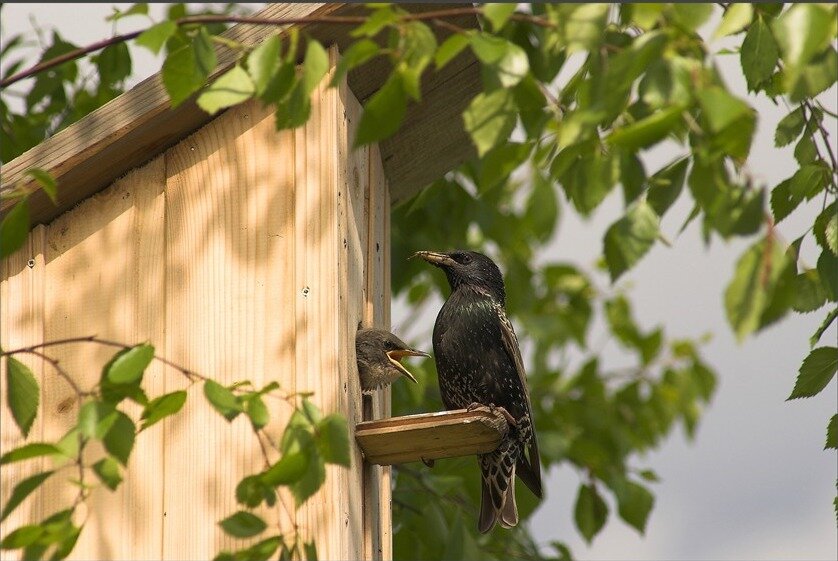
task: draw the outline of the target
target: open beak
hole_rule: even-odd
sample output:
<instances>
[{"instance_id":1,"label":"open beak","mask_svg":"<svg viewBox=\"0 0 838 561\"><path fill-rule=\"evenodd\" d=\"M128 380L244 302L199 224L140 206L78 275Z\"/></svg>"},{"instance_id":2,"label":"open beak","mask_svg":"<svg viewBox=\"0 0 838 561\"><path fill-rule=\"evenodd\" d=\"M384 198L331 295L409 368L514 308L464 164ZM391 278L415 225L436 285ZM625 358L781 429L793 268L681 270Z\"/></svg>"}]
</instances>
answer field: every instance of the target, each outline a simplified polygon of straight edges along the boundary
<instances>
[{"instance_id":1,"label":"open beak","mask_svg":"<svg viewBox=\"0 0 838 561\"><path fill-rule=\"evenodd\" d=\"M411 258L417 256L438 267L444 267L456 265L456 261L449 257L448 255L441 253L426 251L418 251Z\"/></svg>"},{"instance_id":2,"label":"open beak","mask_svg":"<svg viewBox=\"0 0 838 561\"><path fill-rule=\"evenodd\" d=\"M411 349L403 349L399 350L393 350L386 353L390 361L394 366L414 383L418 383L415 377L400 363L400 359L405 356L420 356L429 357L430 355L422 351Z\"/></svg>"}]
</instances>

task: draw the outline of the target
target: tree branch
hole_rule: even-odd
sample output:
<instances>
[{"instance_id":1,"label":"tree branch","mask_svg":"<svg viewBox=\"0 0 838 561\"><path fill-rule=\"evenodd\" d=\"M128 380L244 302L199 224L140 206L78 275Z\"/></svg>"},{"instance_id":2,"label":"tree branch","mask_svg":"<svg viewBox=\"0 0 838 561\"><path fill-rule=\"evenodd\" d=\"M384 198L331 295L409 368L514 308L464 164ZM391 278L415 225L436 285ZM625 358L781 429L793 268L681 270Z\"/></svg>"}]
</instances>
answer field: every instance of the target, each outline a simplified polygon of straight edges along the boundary
<instances>
[{"instance_id":1,"label":"tree branch","mask_svg":"<svg viewBox=\"0 0 838 561\"><path fill-rule=\"evenodd\" d=\"M180 27L192 24L219 23L236 23L275 26L302 25L321 23L339 25L360 25L367 21L367 16L341 16L319 15L290 18L270 18L254 16L215 15L185 16L174 21ZM0 90L17 82L54 67L97 51L112 45L132 40L147 30L145 29L129 33L115 36L77 49L45 61L40 62L27 69L0 80ZM438 26L442 19L467 15L480 15L484 10L480 7L461 7L399 16L397 22L407 22L428 20L441 20L435 22ZM510 20L521 21L552 29L556 25L541 17L516 12L510 15Z\"/></svg>"}]
</instances>

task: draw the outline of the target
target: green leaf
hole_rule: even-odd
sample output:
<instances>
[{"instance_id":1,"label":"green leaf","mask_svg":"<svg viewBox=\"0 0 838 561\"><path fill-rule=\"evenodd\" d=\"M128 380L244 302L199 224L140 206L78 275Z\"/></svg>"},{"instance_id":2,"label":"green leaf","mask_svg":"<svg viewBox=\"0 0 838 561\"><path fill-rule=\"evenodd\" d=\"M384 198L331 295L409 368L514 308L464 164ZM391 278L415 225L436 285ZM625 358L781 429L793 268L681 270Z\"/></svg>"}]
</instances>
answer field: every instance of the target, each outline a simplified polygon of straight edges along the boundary
<instances>
[{"instance_id":1,"label":"green leaf","mask_svg":"<svg viewBox=\"0 0 838 561\"><path fill-rule=\"evenodd\" d=\"M136 434L136 429L132 420L124 412L116 411L117 416L112 426L103 439L104 446L108 453L124 465L127 465L130 454L133 448Z\"/></svg>"},{"instance_id":2,"label":"green leaf","mask_svg":"<svg viewBox=\"0 0 838 561\"><path fill-rule=\"evenodd\" d=\"M119 11L116 7L112 7L113 13L104 19L110 22L115 22L126 17L134 15L148 15L148 3L135 3L128 9L124 11Z\"/></svg>"},{"instance_id":3,"label":"green leaf","mask_svg":"<svg viewBox=\"0 0 838 561\"><path fill-rule=\"evenodd\" d=\"M631 207L624 217L620 219L609 227L604 238L604 256L613 282L642 258L654 244L659 234L659 217L647 202L641 201Z\"/></svg>"},{"instance_id":4,"label":"green leaf","mask_svg":"<svg viewBox=\"0 0 838 561\"><path fill-rule=\"evenodd\" d=\"M752 116L752 110L747 103L735 97L720 87L712 86L698 92L698 98L705 116L712 132L719 133L731 125L748 116Z\"/></svg>"},{"instance_id":5,"label":"green leaf","mask_svg":"<svg viewBox=\"0 0 838 561\"><path fill-rule=\"evenodd\" d=\"M53 444L37 442L35 443L30 443L14 449L4 454L0 458L0 465L3 465L36 457L55 454L60 454L62 451Z\"/></svg>"},{"instance_id":6,"label":"green leaf","mask_svg":"<svg viewBox=\"0 0 838 561\"><path fill-rule=\"evenodd\" d=\"M175 391L156 398L146 405L141 416L142 424L140 431L144 430L167 417L172 415L180 411L186 401L187 395L187 391Z\"/></svg>"},{"instance_id":7,"label":"green leaf","mask_svg":"<svg viewBox=\"0 0 838 561\"><path fill-rule=\"evenodd\" d=\"M373 37L379 33L384 28L397 20L397 15L389 5L378 5L371 14L366 17L366 21L361 25L351 31L349 36L356 37L364 36L369 37Z\"/></svg>"},{"instance_id":8,"label":"green leaf","mask_svg":"<svg viewBox=\"0 0 838 561\"><path fill-rule=\"evenodd\" d=\"M811 134L804 134L795 146L794 153L795 160L802 166L807 164L811 164L818 160L819 158L817 150Z\"/></svg>"},{"instance_id":9,"label":"green leaf","mask_svg":"<svg viewBox=\"0 0 838 561\"><path fill-rule=\"evenodd\" d=\"M132 71L132 62L128 47L125 42L110 45L104 49L97 55L93 59L97 67L100 79L100 84L109 85L115 84L121 82L130 76Z\"/></svg>"},{"instance_id":10,"label":"green leaf","mask_svg":"<svg viewBox=\"0 0 838 561\"><path fill-rule=\"evenodd\" d=\"M265 426L270 422L270 415L267 407L259 395L254 395L245 402L245 409L247 414L250 419L253 426L257 429L263 428Z\"/></svg>"},{"instance_id":11,"label":"green leaf","mask_svg":"<svg viewBox=\"0 0 838 561\"><path fill-rule=\"evenodd\" d=\"M689 160L687 157L683 157L663 168L649 178L649 188L647 198L649 205L657 215L662 217L671 206L675 202L682 191L687 171Z\"/></svg>"},{"instance_id":12,"label":"green leaf","mask_svg":"<svg viewBox=\"0 0 838 561\"><path fill-rule=\"evenodd\" d=\"M170 20L166 20L152 26L139 35L135 41L137 45L144 47L150 51L156 56L168 40L177 30L177 26L175 22Z\"/></svg>"},{"instance_id":13,"label":"green leaf","mask_svg":"<svg viewBox=\"0 0 838 561\"><path fill-rule=\"evenodd\" d=\"M554 185L540 174L536 173L532 177L532 189L528 199L525 213L526 219L537 239L543 242L550 239L555 229L558 218L559 203Z\"/></svg>"},{"instance_id":14,"label":"green leaf","mask_svg":"<svg viewBox=\"0 0 838 561\"><path fill-rule=\"evenodd\" d=\"M327 72L329 68L328 54L320 43L315 40L309 40L304 59L301 80L301 84L306 96L310 96Z\"/></svg>"},{"instance_id":15,"label":"green leaf","mask_svg":"<svg viewBox=\"0 0 838 561\"><path fill-rule=\"evenodd\" d=\"M421 99L421 75L432 60L437 48L436 37L427 25L419 21L414 21L403 26L400 33L401 37L400 47L401 51L401 60L396 69L402 77L403 86L407 94L417 101Z\"/></svg>"},{"instance_id":16,"label":"green leaf","mask_svg":"<svg viewBox=\"0 0 838 561\"><path fill-rule=\"evenodd\" d=\"M826 443L824 449L838 449L838 413L831 418L831 419L828 425L827 430L827 434Z\"/></svg>"},{"instance_id":17,"label":"green leaf","mask_svg":"<svg viewBox=\"0 0 838 561\"><path fill-rule=\"evenodd\" d=\"M642 163L635 153L629 152L622 152L620 156L620 178L623 189L625 206L636 200L644 191L647 180L645 170Z\"/></svg>"},{"instance_id":18,"label":"green leaf","mask_svg":"<svg viewBox=\"0 0 838 561\"><path fill-rule=\"evenodd\" d=\"M210 74L217 64L217 60L210 37L205 28L201 27L198 33L190 44L185 45L169 54L162 67L162 81L171 99L172 107L176 107L191 96L201 88Z\"/></svg>"},{"instance_id":19,"label":"green leaf","mask_svg":"<svg viewBox=\"0 0 838 561\"><path fill-rule=\"evenodd\" d=\"M50 173L40 168L28 168L24 174L33 177L38 182L43 190L50 198L54 205L58 203L57 194L57 183Z\"/></svg>"},{"instance_id":20,"label":"green leaf","mask_svg":"<svg viewBox=\"0 0 838 561\"><path fill-rule=\"evenodd\" d=\"M303 543L303 547L306 561L318 561L316 546L315 542L313 541Z\"/></svg>"},{"instance_id":21,"label":"green leaf","mask_svg":"<svg viewBox=\"0 0 838 561\"><path fill-rule=\"evenodd\" d=\"M235 537L242 538L246 538L255 536L261 533L267 528L267 524L259 517L247 511L239 511L219 522L219 524L226 533Z\"/></svg>"},{"instance_id":22,"label":"green leaf","mask_svg":"<svg viewBox=\"0 0 838 561\"><path fill-rule=\"evenodd\" d=\"M785 265L786 255L775 239L763 239L753 245L740 257L735 268L734 277L725 291L725 306L728 320L739 341L759 328L762 314L769 304L777 281Z\"/></svg>"},{"instance_id":23,"label":"green leaf","mask_svg":"<svg viewBox=\"0 0 838 561\"><path fill-rule=\"evenodd\" d=\"M832 203L823 210L820 215L816 218L814 226L814 232L817 243L822 249L831 251L833 254L838 255L838 204Z\"/></svg>"},{"instance_id":24,"label":"green leaf","mask_svg":"<svg viewBox=\"0 0 838 561\"><path fill-rule=\"evenodd\" d=\"M710 17L713 11L713 5L708 3L677 3L672 5L674 19L682 26L692 31L697 29L703 25Z\"/></svg>"},{"instance_id":25,"label":"green leaf","mask_svg":"<svg viewBox=\"0 0 838 561\"><path fill-rule=\"evenodd\" d=\"M818 347L811 351L804 360L799 370L799 374L792 392L787 400L814 396L826 387L838 370L838 347Z\"/></svg>"},{"instance_id":26,"label":"green leaf","mask_svg":"<svg viewBox=\"0 0 838 561\"><path fill-rule=\"evenodd\" d=\"M27 200L24 198L17 203L6 215L0 223L0 259L7 257L22 247L27 237L29 226L29 213Z\"/></svg>"},{"instance_id":27,"label":"green leaf","mask_svg":"<svg viewBox=\"0 0 838 561\"><path fill-rule=\"evenodd\" d=\"M778 124L776 129L774 138L776 147L782 147L787 145L794 141L803 131L806 120L804 114L802 104L786 115Z\"/></svg>"},{"instance_id":28,"label":"green leaf","mask_svg":"<svg viewBox=\"0 0 838 561\"><path fill-rule=\"evenodd\" d=\"M207 380L204 385L204 393L206 398L215 409L220 414L228 421L232 421L236 417L243 411L242 405L231 391L213 380Z\"/></svg>"},{"instance_id":29,"label":"green leaf","mask_svg":"<svg viewBox=\"0 0 838 561\"><path fill-rule=\"evenodd\" d=\"M57 452L51 455L54 464L57 468L63 465L68 461L77 459L80 449L81 444L80 439L80 433L77 427L71 427L66 433L55 445Z\"/></svg>"},{"instance_id":30,"label":"green leaf","mask_svg":"<svg viewBox=\"0 0 838 561\"><path fill-rule=\"evenodd\" d=\"M197 98L197 105L209 114L213 115L222 109L241 103L251 98L255 92L255 86L247 72L241 67L236 65L218 78Z\"/></svg>"},{"instance_id":31,"label":"green leaf","mask_svg":"<svg viewBox=\"0 0 838 561\"><path fill-rule=\"evenodd\" d=\"M819 164L808 164L800 167L790 179L789 188L791 196L797 199L811 199L822 191L826 186L829 180L830 171L825 165Z\"/></svg>"},{"instance_id":32,"label":"green leaf","mask_svg":"<svg viewBox=\"0 0 838 561\"><path fill-rule=\"evenodd\" d=\"M271 80L278 71L281 63L280 55L281 47L281 40L279 34L274 34L267 38L254 49L247 57L247 70L252 81L255 94L261 96L267 88Z\"/></svg>"},{"instance_id":33,"label":"green leaf","mask_svg":"<svg viewBox=\"0 0 838 561\"><path fill-rule=\"evenodd\" d=\"M4 521L14 510L19 505L47 479L55 472L53 471L48 471L31 476L19 482L14 488L0 515L0 522Z\"/></svg>"},{"instance_id":34,"label":"green leaf","mask_svg":"<svg viewBox=\"0 0 838 561\"><path fill-rule=\"evenodd\" d=\"M610 7L605 3L580 3L568 7L569 13L566 12L561 24L561 30L564 34L568 52L571 53L582 50L594 50L602 42L606 23Z\"/></svg>"},{"instance_id":35,"label":"green leaf","mask_svg":"<svg viewBox=\"0 0 838 561\"><path fill-rule=\"evenodd\" d=\"M260 475L252 475L244 478L237 484L235 492L237 501L251 508L255 508L264 502L269 506L273 506L276 502L276 494L273 488L266 483Z\"/></svg>"},{"instance_id":36,"label":"green leaf","mask_svg":"<svg viewBox=\"0 0 838 561\"><path fill-rule=\"evenodd\" d=\"M825 8L816 4L794 4L791 8L780 15L773 23L772 27L781 49L784 62L791 67L792 72L799 71L805 65L818 53L824 50L833 38L835 14L834 10Z\"/></svg>"},{"instance_id":37,"label":"green leaf","mask_svg":"<svg viewBox=\"0 0 838 561\"><path fill-rule=\"evenodd\" d=\"M682 108L676 106L657 111L650 116L628 125L616 129L605 139L612 144L633 151L651 146L659 142L671 133L681 118Z\"/></svg>"},{"instance_id":38,"label":"green leaf","mask_svg":"<svg viewBox=\"0 0 838 561\"><path fill-rule=\"evenodd\" d=\"M33 543L45 533L45 528L40 525L25 525L13 531L4 537L0 543L0 548L5 549L18 549L28 546Z\"/></svg>"},{"instance_id":39,"label":"green leaf","mask_svg":"<svg viewBox=\"0 0 838 561\"><path fill-rule=\"evenodd\" d=\"M821 324L815 332L810 339L810 347L814 347L819 341L823 334L836 319L838 316L838 307L834 307L826 316Z\"/></svg>"},{"instance_id":40,"label":"green leaf","mask_svg":"<svg viewBox=\"0 0 838 561\"><path fill-rule=\"evenodd\" d=\"M334 87L338 86L348 71L363 64L380 53L380 48L377 43L369 39L365 38L352 44L341 56L336 66L334 74L330 83L330 87Z\"/></svg>"},{"instance_id":41,"label":"green leaf","mask_svg":"<svg viewBox=\"0 0 838 561\"><path fill-rule=\"evenodd\" d=\"M719 38L738 33L744 29L751 23L753 16L753 7L748 3L730 3L723 16L720 24L714 34L714 38Z\"/></svg>"},{"instance_id":42,"label":"green leaf","mask_svg":"<svg viewBox=\"0 0 838 561\"><path fill-rule=\"evenodd\" d=\"M149 344L141 344L133 347L115 357L108 367L106 376L109 381L116 384L128 384L136 382L141 379L145 370L154 358L154 347Z\"/></svg>"},{"instance_id":43,"label":"green leaf","mask_svg":"<svg viewBox=\"0 0 838 561\"><path fill-rule=\"evenodd\" d=\"M398 130L406 112L407 98L400 75L393 73L384 84L370 99L365 106L362 114L354 143L356 147L379 141L390 136Z\"/></svg>"},{"instance_id":44,"label":"green leaf","mask_svg":"<svg viewBox=\"0 0 838 561\"><path fill-rule=\"evenodd\" d=\"M779 55L778 48L770 29L759 16L750 27L743 41L740 51L740 62L748 85L748 89L752 91L758 90L761 84L770 78L775 71Z\"/></svg>"},{"instance_id":45,"label":"green leaf","mask_svg":"<svg viewBox=\"0 0 838 561\"><path fill-rule=\"evenodd\" d=\"M790 189L791 183L791 177L774 187L771 193L770 201L772 212L775 222L779 223L796 209L802 201L802 198L793 196Z\"/></svg>"},{"instance_id":46,"label":"green leaf","mask_svg":"<svg viewBox=\"0 0 838 561\"><path fill-rule=\"evenodd\" d=\"M838 271L838 256L826 250L822 251L817 263L817 269L825 290L827 298L834 303L838 299L838 274L835 273Z\"/></svg>"},{"instance_id":47,"label":"green leaf","mask_svg":"<svg viewBox=\"0 0 838 561\"><path fill-rule=\"evenodd\" d=\"M478 59L493 70L503 88L509 88L514 86L522 80L529 70L529 65L526 53L521 47L503 38L486 33L476 33L470 36L470 42L472 50Z\"/></svg>"},{"instance_id":48,"label":"green leaf","mask_svg":"<svg viewBox=\"0 0 838 561\"><path fill-rule=\"evenodd\" d=\"M483 10L482 10L484 17L491 23L493 31L498 31L503 27L510 16L515 12L517 5L516 3L489 3L482 6Z\"/></svg>"},{"instance_id":49,"label":"green leaf","mask_svg":"<svg viewBox=\"0 0 838 561\"><path fill-rule=\"evenodd\" d=\"M332 414L323 418L317 425L317 443L321 454L325 462L350 467L350 448L348 436L348 428L346 420L342 415L336 414Z\"/></svg>"},{"instance_id":50,"label":"green leaf","mask_svg":"<svg viewBox=\"0 0 838 561\"><path fill-rule=\"evenodd\" d=\"M471 102L463 114L463 118L466 131L470 134L479 156L485 155L491 148L508 141L517 120L513 96L510 90L502 88L488 93L479 93Z\"/></svg>"},{"instance_id":51,"label":"green leaf","mask_svg":"<svg viewBox=\"0 0 838 561\"><path fill-rule=\"evenodd\" d=\"M464 34L456 33L447 38L439 47L435 55L434 61L437 70L441 69L460 53L464 49L470 44L470 40L468 36Z\"/></svg>"},{"instance_id":52,"label":"green leaf","mask_svg":"<svg viewBox=\"0 0 838 561\"><path fill-rule=\"evenodd\" d=\"M107 487L113 491L118 487L122 480L119 465L117 461L110 457L107 457L100 460L93 465L93 469L97 476Z\"/></svg>"},{"instance_id":53,"label":"green leaf","mask_svg":"<svg viewBox=\"0 0 838 561\"><path fill-rule=\"evenodd\" d=\"M619 485L617 493L619 516L642 534L644 534L647 521L654 503L654 496L644 487L634 482L628 481L623 485Z\"/></svg>"},{"instance_id":54,"label":"green leaf","mask_svg":"<svg viewBox=\"0 0 838 561\"><path fill-rule=\"evenodd\" d=\"M7 356L7 403L12 415L24 438L27 438L37 414L39 399L39 385L31 371L26 365L11 356Z\"/></svg>"},{"instance_id":55,"label":"green leaf","mask_svg":"<svg viewBox=\"0 0 838 561\"><path fill-rule=\"evenodd\" d=\"M598 493L595 487L591 485L580 486L575 505L574 514L576 525L588 544L590 544L594 536L601 530L605 523L608 516L608 508L606 503Z\"/></svg>"},{"instance_id":56,"label":"green leaf","mask_svg":"<svg viewBox=\"0 0 838 561\"><path fill-rule=\"evenodd\" d=\"M83 404L79 411L78 419L78 425L79 433L86 439L96 438L100 439L104 437L112 427L117 418L115 407L113 403L90 400Z\"/></svg>"},{"instance_id":57,"label":"green leaf","mask_svg":"<svg viewBox=\"0 0 838 561\"><path fill-rule=\"evenodd\" d=\"M270 486L287 485L297 482L303 477L308 468L309 460L306 454L300 451L296 452L284 453L280 459L260 476L261 481Z\"/></svg>"},{"instance_id":58,"label":"green leaf","mask_svg":"<svg viewBox=\"0 0 838 561\"><path fill-rule=\"evenodd\" d=\"M838 51L831 46L822 53L815 56L810 63L804 66L797 80L795 80L795 73L787 72L784 77L790 91L789 98L791 102L798 102L817 96L832 86L838 79Z\"/></svg>"},{"instance_id":59,"label":"green leaf","mask_svg":"<svg viewBox=\"0 0 838 561\"><path fill-rule=\"evenodd\" d=\"M645 480L651 482L659 482L660 478L656 472L650 469L642 470L637 474Z\"/></svg>"},{"instance_id":60,"label":"green leaf","mask_svg":"<svg viewBox=\"0 0 838 561\"><path fill-rule=\"evenodd\" d=\"M826 294L817 269L808 269L795 277L794 290L794 301L792 306L795 311L802 313L810 312L818 309L826 303Z\"/></svg>"}]
</instances>

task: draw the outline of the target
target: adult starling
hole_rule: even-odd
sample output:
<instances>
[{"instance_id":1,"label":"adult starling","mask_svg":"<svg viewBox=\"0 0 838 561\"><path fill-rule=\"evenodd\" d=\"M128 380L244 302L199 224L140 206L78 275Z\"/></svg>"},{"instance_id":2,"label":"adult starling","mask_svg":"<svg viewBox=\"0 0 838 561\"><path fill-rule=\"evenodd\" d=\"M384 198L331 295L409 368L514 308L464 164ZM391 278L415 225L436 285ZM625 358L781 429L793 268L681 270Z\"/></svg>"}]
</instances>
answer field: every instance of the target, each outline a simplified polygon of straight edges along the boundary
<instances>
[{"instance_id":1,"label":"adult starling","mask_svg":"<svg viewBox=\"0 0 838 561\"><path fill-rule=\"evenodd\" d=\"M537 497L542 497L540 465L536 436L532 427L532 415L525 374L517 338L505 311L505 292L502 274L496 264L488 257L478 252L458 251L443 253L421 251L415 254L444 271L452 291L438 314L433 333L433 344L442 401L448 409L474 408L475 404L492 407L502 412L510 423L510 431L495 451L479 456L482 479L479 530L485 534L498 522L504 527L516 526L518 518L514 486L516 474Z\"/></svg>"},{"instance_id":2,"label":"adult starling","mask_svg":"<svg viewBox=\"0 0 838 561\"><path fill-rule=\"evenodd\" d=\"M417 379L398 361L405 356L429 356L427 353L411 348L393 334L385 330L370 328L361 328L356 334L356 356L362 391L366 394L370 394L375 390L394 381L404 375L416 384Z\"/></svg>"}]
</instances>

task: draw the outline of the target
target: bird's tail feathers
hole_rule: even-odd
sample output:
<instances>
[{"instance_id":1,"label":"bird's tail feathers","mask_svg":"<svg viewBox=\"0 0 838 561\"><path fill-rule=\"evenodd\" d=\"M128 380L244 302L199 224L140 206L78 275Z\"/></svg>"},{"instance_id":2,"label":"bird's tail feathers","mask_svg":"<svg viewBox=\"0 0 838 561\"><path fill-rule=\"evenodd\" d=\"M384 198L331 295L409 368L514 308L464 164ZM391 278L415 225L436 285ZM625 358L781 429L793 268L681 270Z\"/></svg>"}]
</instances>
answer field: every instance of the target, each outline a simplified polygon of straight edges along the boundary
<instances>
[{"instance_id":1,"label":"bird's tail feathers","mask_svg":"<svg viewBox=\"0 0 838 561\"><path fill-rule=\"evenodd\" d=\"M504 439L498 448L493 452L479 456L482 477L481 492L481 507L478 528L481 533L488 533L500 519L501 526L508 528L516 525L518 521L517 507L514 494L514 485L515 469L518 453L518 445L509 439Z\"/></svg>"}]
</instances>

